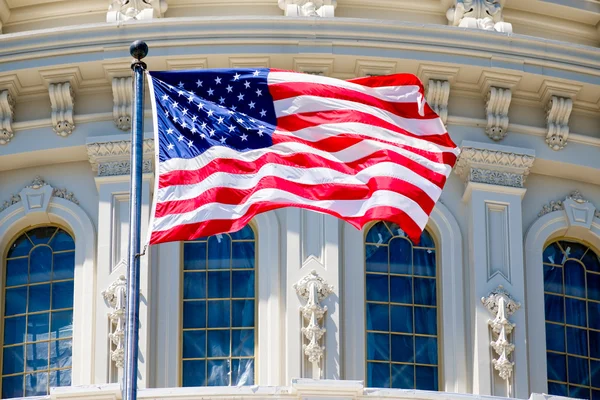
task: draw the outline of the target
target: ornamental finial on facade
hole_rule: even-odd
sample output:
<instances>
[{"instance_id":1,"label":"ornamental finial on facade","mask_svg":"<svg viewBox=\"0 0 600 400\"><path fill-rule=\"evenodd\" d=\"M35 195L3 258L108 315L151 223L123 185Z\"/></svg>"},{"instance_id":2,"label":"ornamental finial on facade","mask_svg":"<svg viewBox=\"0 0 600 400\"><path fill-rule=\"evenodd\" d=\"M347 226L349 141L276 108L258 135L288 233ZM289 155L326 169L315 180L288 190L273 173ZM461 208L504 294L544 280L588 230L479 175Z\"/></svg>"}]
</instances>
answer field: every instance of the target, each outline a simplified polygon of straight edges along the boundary
<instances>
[{"instance_id":1,"label":"ornamental finial on facade","mask_svg":"<svg viewBox=\"0 0 600 400\"><path fill-rule=\"evenodd\" d=\"M454 5L448 9L446 15L449 25L465 28L480 29L508 33L512 33L512 25L503 21L502 10L503 6L500 0L455 0Z\"/></svg>"},{"instance_id":2,"label":"ornamental finial on facade","mask_svg":"<svg viewBox=\"0 0 600 400\"><path fill-rule=\"evenodd\" d=\"M550 97L546 110L547 128L548 130L546 138L546 142L551 149L557 151L563 149L567 144L569 133L569 119L573 106L573 100L569 98L554 96Z\"/></svg>"},{"instance_id":3,"label":"ornamental finial on facade","mask_svg":"<svg viewBox=\"0 0 600 400\"><path fill-rule=\"evenodd\" d=\"M278 0L278 5L284 12L284 16L301 17L334 17L334 11L337 5L337 0Z\"/></svg>"},{"instance_id":4,"label":"ornamental finial on facade","mask_svg":"<svg viewBox=\"0 0 600 400\"><path fill-rule=\"evenodd\" d=\"M69 136L75 128L73 117L74 97L72 87L70 82L64 82L60 83L49 83L49 95L51 103L51 117L53 129L56 134L63 137Z\"/></svg>"},{"instance_id":5,"label":"ornamental finial on facade","mask_svg":"<svg viewBox=\"0 0 600 400\"><path fill-rule=\"evenodd\" d=\"M9 143L14 136L12 125L14 113L15 102L8 90L0 91L0 145L4 145Z\"/></svg>"},{"instance_id":6,"label":"ornamental finial on facade","mask_svg":"<svg viewBox=\"0 0 600 400\"><path fill-rule=\"evenodd\" d=\"M167 0L110 0L107 16L107 22L115 22L133 20L145 20L157 18L161 18L168 8Z\"/></svg>"}]
</instances>

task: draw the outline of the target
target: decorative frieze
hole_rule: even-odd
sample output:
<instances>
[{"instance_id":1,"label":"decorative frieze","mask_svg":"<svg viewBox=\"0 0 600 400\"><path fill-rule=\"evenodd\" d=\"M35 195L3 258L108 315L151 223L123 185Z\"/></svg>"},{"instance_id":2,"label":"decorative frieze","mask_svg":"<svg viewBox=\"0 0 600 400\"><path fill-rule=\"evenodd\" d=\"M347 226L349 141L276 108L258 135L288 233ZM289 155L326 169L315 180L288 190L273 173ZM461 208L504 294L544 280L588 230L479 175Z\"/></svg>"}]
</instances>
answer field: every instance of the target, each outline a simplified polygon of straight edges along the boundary
<instances>
[{"instance_id":1,"label":"decorative frieze","mask_svg":"<svg viewBox=\"0 0 600 400\"><path fill-rule=\"evenodd\" d=\"M116 127L124 131L129 131L131 128L132 93L132 77L118 77L112 79L113 105L113 117Z\"/></svg>"},{"instance_id":2,"label":"decorative frieze","mask_svg":"<svg viewBox=\"0 0 600 400\"><path fill-rule=\"evenodd\" d=\"M0 206L0 212L21 201L25 197L29 197L29 200L35 199L35 201L28 201L28 205L39 204L39 208L44 208L43 204L47 205L49 202L49 198L44 198L41 193L36 193L41 190L48 193L52 197L59 197L78 205L79 203L74 194L66 189L56 189L47 183L39 176L32 181L32 183L26 186L18 193L14 194ZM29 207L33 209L37 207Z\"/></svg>"},{"instance_id":3,"label":"decorative frieze","mask_svg":"<svg viewBox=\"0 0 600 400\"><path fill-rule=\"evenodd\" d=\"M118 368L123 368L124 362L125 321L126 303L127 282L124 275L120 275L118 279L111 284L106 290L102 292L103 297L107 304L112 310L108 315L111 327L109 337L112 344L111 359ZM123 259L120 263L126 263Z\"/></svg>"},{"instance_id":4,"label":"decorative frieze","mask_svg":"<svg viewBox=\"0 0 600 400\"><path fill-rule=\"evenodd\" d=\"M305 340L309 342L303 344L304 354L313 365L319 366L324 353L325 347L320 344L323 336L326 330L320 326L320 322L323 318L328 308L319 304L333 292L333 287L325 282L323 278L319 276L314 269L308 275L303 278L293 286L299 297L306 301L306 304L300 308L303 322L303 326L301 330Z\"/></svg>"},{"instance_id":5,"label":"decorative frieze","mask_svg":"<svg viewBox=\"0 0 600 400\"><path fill-rule=\"evenodd\" d=\"M0 91L0 145L4 145L10 142L14 135L12 128L12 125L14 113L15 102L8 90Z\"/></svg>"},{"instance_id":6,"label":"decorative frieze","mask_svg":"<svg viewBox=\"0 0 600 400\"><path fill-rule=\"evenodd\" d=\"M126 175L130 173L130 164L131 142L127 140L120 140L118 141L88 143L87 148L88 158L94 171L97 171L98 176L109 176ZM142 167L143 173L152 173L153 169L154 145L153 139L145 139L143 142L143 162Z\"/></svg>"},{"instance_id":7,"label":"decorative frieze","mask_svg":"<svg viewBox=\"0 0 600 400\"><path fill-rule=\"evenodd\" d=\"M515 347L510 341L509 337L516 325L508 320L508 317L512 315L519 309L521 305L515 301L509 293L500 284L496 289L492 290L486 297L482 297L481 301L489 312L494 315L494 319L490 319L488 323L492 331L492 340L490 344L494 351L499 357L492 360L492 363L502 379L507 381L511 377L514 365L509 358L510 354L514 351Z\"/></svg>"},{"instance_id":8,"label":"decorative frieze","mask_svg":"<svg viewBox=\"0 0 600 400\"><path fill-rule=\"evenodd\" d=\"M446 124L448 113L448 104L450 89L450 82L446 80L438 80L430 79L428 82L426 100L429 105L440 117L443 123Z\"/></svg>"},{"instance_id":9,"label":"decorative frieze","mask_svg":"<svg viewBox=\"0 0 600 400\"><path fill-rule=\"evenodd\" d=\"M51 119L54 132L60 136L65 137L70 135L73 131L75 127L73 119L73 114L74 100L73 91L70 82L64 82L60 83L49 83L49 95L51 103Z\"/></svg>"},{"instance_id":10,"label":"decorative frieze","mask_svg":"<svg viewBox=\"0 0 600 400\"><path fill-rule=\"evenodd\" d=\"M301 17L334 17L335 9L337 5L337 1L335 0L278 0L278 5L284 12L284 16Z\"/></svg>"},{"instance_id":11,"label":"decorative frieze","mask_svg":"<svg viewBox=\"0 0 600 400\"><path fill-rule=\"evenodd\" d=\"M535 158L533 153L524 153L516 152L520 149L515 149L503 146L498 146L498 150L473 147L468 143L462 147L460 156L454 168L455 173L467 182L485 183L504 186L517 187L523 187L530 170L533 165Z\"/></svg>"},{"instance_id":12,"label":"decorative frieze","mask_svg":"<svg viewBox=\"0 0 600 400\"><path fill-rule=\"evenodd\" d=\"M554 96L550 97L546 110L547 128L548 130L546 138L546 142L550 148L556 151L563 149L567 144L569 133L569 119L573 106L573 101L569 98Z\"/></svg>"},{"instance_id":13,"label":"decorative frieze","mask_svg":"<svg viewBox=\"0 0 600 400\"><path fill-rule=\"evenodd\" d=\"M493 140L497 141L501 140L506 136L509 123L508 113L512 96L510 89L495 87L490 87L487 95L486 104L487 123L486 134Z\"/></svg>"},{"instance_id":14,"label":"decorative frieze","mask_svg":"<svg viewBox=\"0 0 600 400\"><path fill-rule=\"evenodd\" d=\"M111 0L107 14L107 22L113 22L133 20L145 20L162 17L168 8L167 0Z\"/></svg>"},{"instance_id":15,"label":"decorative frieze","mask_svg":"<svg viewBox=\"0 0 600 400\"><path fill-rule=\"evenodd\" d=\"M446 15L449 25L467 28L486 30L508 33L512 33L512 25L503 21L502 10L502 5L500 0L454 0L454 6L448 9Z\"/></svg>"}]
</instances>

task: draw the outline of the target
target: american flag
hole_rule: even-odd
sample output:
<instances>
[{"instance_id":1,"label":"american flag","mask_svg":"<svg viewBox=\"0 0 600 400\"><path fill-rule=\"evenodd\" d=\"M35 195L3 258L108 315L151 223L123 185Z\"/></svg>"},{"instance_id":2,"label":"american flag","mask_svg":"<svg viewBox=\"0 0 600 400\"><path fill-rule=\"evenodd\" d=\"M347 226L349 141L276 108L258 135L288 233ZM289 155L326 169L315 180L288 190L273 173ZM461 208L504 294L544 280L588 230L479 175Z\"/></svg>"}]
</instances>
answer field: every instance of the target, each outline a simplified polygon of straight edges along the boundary
<instances>
[{"instance_id":1,"label":"american flag","mask_svg":"<svg viewBox=\"0 0 600 400\"><path fill-rule=\"evenodd\" d=\"M224 69L210 70L149 72L149 78L152 101L157 159L157 179L149 244L190 239L239 230L257 214L282 207L300 207L337 216L359 229L371 220L385 220L397 223L412 240L417 241L457 159L458 151L440 119L425 102L423 86L415 75L403 74L362 78L346 81L322 76L270 69Z\"/></svg>"}]
</instances>

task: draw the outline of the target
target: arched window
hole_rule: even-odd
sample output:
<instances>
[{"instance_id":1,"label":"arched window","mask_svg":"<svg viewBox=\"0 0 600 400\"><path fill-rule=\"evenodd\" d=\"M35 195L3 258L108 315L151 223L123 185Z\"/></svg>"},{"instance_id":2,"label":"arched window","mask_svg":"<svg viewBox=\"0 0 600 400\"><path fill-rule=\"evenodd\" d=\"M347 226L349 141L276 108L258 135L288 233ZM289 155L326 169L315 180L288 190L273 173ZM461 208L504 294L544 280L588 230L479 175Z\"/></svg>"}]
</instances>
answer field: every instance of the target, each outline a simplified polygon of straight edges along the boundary
<instances>
[{"instance_id":1,"label":"arched window","mask_svg":"<svg viewBox=\"0 0 600 400\"><path fill-rule=\"evenodd\" d=\"M543 254L547 365L548 393L551 394L585 399L600 398L600 260L597 253L584 244L563 240L550 243L545 249Z\"/></svg>"},{"instance_id":2,"label":"arched window","mask_svg":"<svg viewBox=\"0 0 600 400\"><path fill-rule=\"evenodd\" d=\"M66 386L71 385L73 302L75 245L71 236L62 229L55 227L40 227L28 231L17 238L11 245L6 255L4 290L2 374L2 398L42 395L49 394L49 387Z\"/></svg>"},{"instance_id":3,"label":"arched window","mask_svg":"<svg viewBox=\"0 0 600 400\"><path fill-rule=\"evenodd\" d=\"M437 273L435 244L430 234L424 230L418 245L414 245L396 224L385 222L378 222L368 230L365 238L366 276L366 384L371 387L413 388L427 390L438 390L438 344Z\"/></svg>"},{"instance_id":4,"label":"arched window","mask_svg":"<svg viewBox=\"0 0 600 400\"><path fill-rule=\"evenodd\" d=\"M249 225L235 233L216 235L184 243L182 343L182 386L233 386L254 384L255 372L256 315L255 235L253 230Z\"/></svg>"}]
</instances>

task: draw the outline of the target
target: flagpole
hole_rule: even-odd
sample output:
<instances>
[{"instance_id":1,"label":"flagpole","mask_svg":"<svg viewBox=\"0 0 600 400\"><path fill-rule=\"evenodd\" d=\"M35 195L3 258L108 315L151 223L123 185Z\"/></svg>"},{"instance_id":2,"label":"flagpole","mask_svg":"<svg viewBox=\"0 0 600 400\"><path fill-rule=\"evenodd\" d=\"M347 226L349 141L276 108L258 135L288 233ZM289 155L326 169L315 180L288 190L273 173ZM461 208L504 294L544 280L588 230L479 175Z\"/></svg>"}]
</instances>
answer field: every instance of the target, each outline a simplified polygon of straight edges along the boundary
<instances>
[{"instance_id":1,"label":"flagpole","mask_svg":"<svg viewBox=\"0 0 600 400\"><path fill-rule=\"evenodd\" d=\"M130 45L130 53L135 59L131 65L133 72L133 92L134 96L133 107L130 172L130 204L128 263L127 298L124 370L122 396L123 400L135 400L137 396L139 305L140 257L140 237L141 207L143 136L144 132L143 126L144 110L144 73L147 65L141 61L148 53L148 47L145 42L137 40Z\"/></svg>"}]
</instances>

